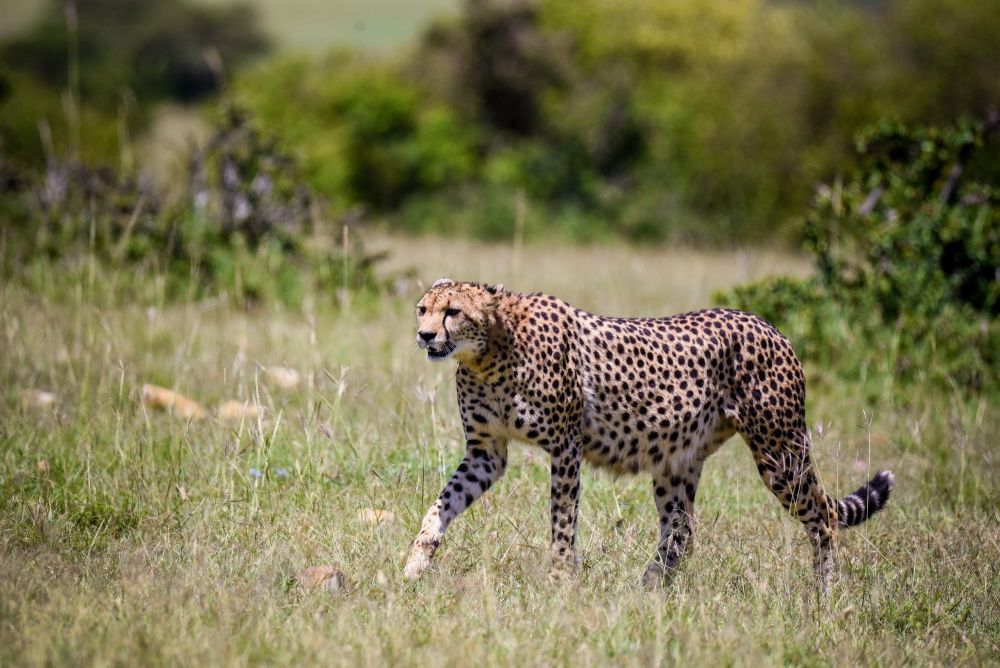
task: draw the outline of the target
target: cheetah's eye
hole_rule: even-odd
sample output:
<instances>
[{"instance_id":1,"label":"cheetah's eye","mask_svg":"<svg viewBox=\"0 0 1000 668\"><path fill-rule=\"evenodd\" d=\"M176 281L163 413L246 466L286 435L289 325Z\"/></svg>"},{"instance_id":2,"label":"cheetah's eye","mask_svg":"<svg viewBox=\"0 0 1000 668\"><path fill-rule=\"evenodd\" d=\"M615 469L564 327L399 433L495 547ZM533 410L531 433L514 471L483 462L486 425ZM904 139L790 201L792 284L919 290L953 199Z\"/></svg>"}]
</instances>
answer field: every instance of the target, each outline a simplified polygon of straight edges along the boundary
<instances>
[{"instance_id":1,"label":"cheetah's eye","mask_svg":"<svg viewBox=\"0 0 1000 668\"><path fill-rule=\"evenodd\" d=\"M451 308L447 309L446 309L445 313L446 317L453 317L459 314L460 314L460 310Z\"/></svg>"},{"instance_id":2,"label":"cheetah's eye","mask_svg":"<svg viewBox=\"0 0 1000 668\"><path fill-rule=\"evenodd\" d=\"M417 313L420 317L421 316L425 315L426 311L426 307L422 306L418 306L417 309Z\"/></svg>"}]
</instances>

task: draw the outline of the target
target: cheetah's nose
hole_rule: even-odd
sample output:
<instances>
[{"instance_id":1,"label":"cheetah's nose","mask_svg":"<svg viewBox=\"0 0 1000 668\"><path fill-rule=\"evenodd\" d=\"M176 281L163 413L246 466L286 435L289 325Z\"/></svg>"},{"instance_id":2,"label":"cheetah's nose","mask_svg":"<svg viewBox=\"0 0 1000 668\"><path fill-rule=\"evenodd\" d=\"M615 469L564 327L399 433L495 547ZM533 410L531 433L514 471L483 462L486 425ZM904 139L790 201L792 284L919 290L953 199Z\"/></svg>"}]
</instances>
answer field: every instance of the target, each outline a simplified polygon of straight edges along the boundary
<instances>
[{"instance_id":1,"label":"cheetah's nose","mask_svg":"<svg viewBox=\"0 0 1000 668\"><path fill-rule=\"evenodd\" d=\"M419 331L418 334L419 338L426 342L430 342L432 340L436 337L436 332Z\"/></svg>"}]
</instances>

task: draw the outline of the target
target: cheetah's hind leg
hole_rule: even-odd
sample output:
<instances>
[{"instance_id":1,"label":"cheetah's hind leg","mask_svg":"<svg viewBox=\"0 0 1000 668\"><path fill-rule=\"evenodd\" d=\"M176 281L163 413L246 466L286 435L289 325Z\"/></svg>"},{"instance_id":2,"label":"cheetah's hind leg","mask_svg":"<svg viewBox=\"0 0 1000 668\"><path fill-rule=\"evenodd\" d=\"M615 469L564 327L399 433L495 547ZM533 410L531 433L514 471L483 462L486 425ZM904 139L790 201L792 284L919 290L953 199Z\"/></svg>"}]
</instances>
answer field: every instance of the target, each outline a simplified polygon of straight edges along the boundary
<instances>
[{"instance_id":1,"label":"cheetah's hind leg","mask_svg":"<svg viewBox=\"0 0 1000 668\"><path fill-rule=\"evenodd\" d=\"M686 551L693 532L692 526L694 499L703 464L702 460L697 460L681 473L671 471L668 466L653 476L654 499L657 507L659 520L660 536L655 555L642 577L643 586L654 589L668 584Z\"/></svg>"},{"instance_id":2,"label":"cheetah's hind leg","mask_svg":"<svg viewBox=\"0 0 1000 668\"><path fill-rule=\"evenodd\" d=\"M684 553L689 550L693 532L693 516L695 496L705 461L735 433L735 426L729 419L723 419L716 427L714 433L705 441L695 459L676 471L668 466L653 475L653 487L660 525L660 536L655 556L645 571L642 580L644 586L653 589L668 584Z\"/></svg>"},{"instance_id":3,"label":"cheetah's hind leg","mask_svg":"<svg viewBox=\"0 0 1000 668\"><path fill-rule=\"evenodd\" d=\"M832 585L835 563L836 535L836 512L832 499L828 497L816 475L810 452L808 435L803 431L775 448L767 448L763 439L755 440L752 449L759 473L764 483L785 508L799 520L806 530L813 548L813 568L824 593L828 593Z\"/></svg>"}]
</instances>

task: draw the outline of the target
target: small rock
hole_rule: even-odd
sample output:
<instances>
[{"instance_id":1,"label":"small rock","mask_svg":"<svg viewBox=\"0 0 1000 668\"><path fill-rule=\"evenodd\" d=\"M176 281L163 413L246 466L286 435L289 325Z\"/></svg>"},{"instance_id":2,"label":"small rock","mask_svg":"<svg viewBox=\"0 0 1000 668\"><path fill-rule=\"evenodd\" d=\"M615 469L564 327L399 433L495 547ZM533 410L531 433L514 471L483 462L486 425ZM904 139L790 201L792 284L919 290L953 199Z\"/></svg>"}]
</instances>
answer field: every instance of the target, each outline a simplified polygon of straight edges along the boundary
<instances>
[{"instance_id":1,"label":"small rock","mask_svg":"<svg viewBox=\"0 0 1000 668\"><path fill-rule=\"evenodd\" d=\"M143 404L149 407L166 410L182 418L199 419L204 418L207 413L199 403L190 398L166 388L146 383L142 388L141 395Z\"/></svg>"},{"instance_id":2,"label":"small rock","mask_svg":"<svg viewBox=\"0 0 1000 668\"><path fill-rule=\"evenodd\" d=\"M299 385L301 377L298 371L289 367L267 367L266 372L269 377L276 385L282 389L289 390L293 389Z\"/></svg>"},{"instance_id":3,"label":"small rock","mask_svg":"<svg viewBox=\"0 0 1000 668\"><path fill-rule=\"evenodd\" d=\"M367 508L359 512L358 516L359 520L367 523L379 525L393 523L395 520L395 514L388 510Z\"/></svg>"},{"instance_id":4,"label":"small rock","mask_svg":"<svg viewBox=\"0 0 1000 668\"><path fill-rule=\"evenodd\" d=\"M306 590L312 590L320 588L333 594L340 594L346 587L347 581L345 575L338 569L331 565L320 565L304 569L297 574L296 579L299 585Z\"/></svg>"},{"instance_id":5,"label":"small rock","mask_svg":"<svg viewBox=\"0 0 1000 668\"><path fill-rule=\"evenodd\" d=\"M229 400L219 405L216 411L217 418L224 420L257 419L260 415L261 411L259 406L248 401L241 402L237 400Z\"/></svg>"},{"instance_id":6,"label":"small rock","mask_svg":"<svg viewBox=\"0 0 1000 668\"><path fill-rule=\"evenodd\" d=\"M54 393L48 391L36 389L24 389L20 394L22 403L25 405L40 408L46 408L54 406L56 402L56 397Z\"/></svg>"},{"instance_id":7,"label":"small rock","mask_svg":"<svg viewBox=\"0 0 1000 668\"><path fill-rule=\"evenodd\" d=\"M375 583L378 587L383 588L388 587L388 579L386 575L382 570L377 570L375 577Z\"/></svg>"}]
</instances>

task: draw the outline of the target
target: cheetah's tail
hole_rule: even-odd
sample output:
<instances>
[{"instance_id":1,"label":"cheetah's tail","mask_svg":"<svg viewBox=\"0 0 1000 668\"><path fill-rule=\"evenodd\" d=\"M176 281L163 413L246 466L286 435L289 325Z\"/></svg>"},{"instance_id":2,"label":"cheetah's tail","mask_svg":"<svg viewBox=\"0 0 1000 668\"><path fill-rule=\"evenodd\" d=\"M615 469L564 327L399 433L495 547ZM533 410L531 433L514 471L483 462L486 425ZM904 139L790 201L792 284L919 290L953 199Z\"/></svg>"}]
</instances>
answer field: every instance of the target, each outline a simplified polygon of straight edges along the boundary
<instances>
[{"instance_id":1,"label":"cheetah's tail","mask_svg":"<svg viewBox=\"0 0 1000 668\"><path fill-rule=\"evenodd\" d=\"M840 500L836 501L839 521L839 526L848 527L859 525L877 512L883 509L888 502L894 481L894 474L890 471L886 470L879 472L867 483L851 494Z\"/></svg>"}]
</instances>

